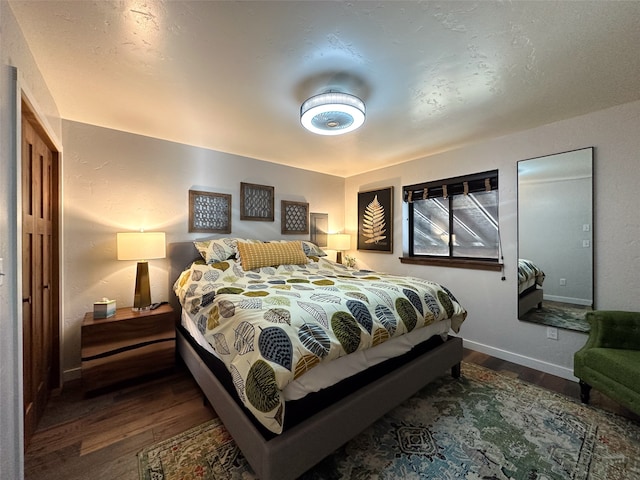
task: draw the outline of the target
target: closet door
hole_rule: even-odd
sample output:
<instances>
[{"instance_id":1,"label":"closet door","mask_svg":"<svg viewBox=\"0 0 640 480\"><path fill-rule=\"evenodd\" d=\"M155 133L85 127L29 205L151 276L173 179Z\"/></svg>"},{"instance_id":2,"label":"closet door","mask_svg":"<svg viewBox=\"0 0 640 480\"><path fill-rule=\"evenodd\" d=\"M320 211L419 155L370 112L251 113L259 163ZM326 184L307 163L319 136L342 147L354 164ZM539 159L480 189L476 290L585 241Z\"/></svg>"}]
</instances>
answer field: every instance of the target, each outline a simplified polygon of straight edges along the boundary
<instances>
[{"instance_id":1,"label":"closet door","mask_svg":"<svg viewBox=\"0 0 640 480\"><path fill-rule=\"evenodd\" d=\"M22 254L23 341L24 420L25 442L26 447L42 415L52 387L54 383L52 367L57 364L53 359L54 343L58 336L54 332L54 318L52 310L52 276L54 257L52 249L53 235L53 202L55 201L53 184L53 153L38 133L31 119L23 116L22 125Z\"/></svg>"}]
</instances>

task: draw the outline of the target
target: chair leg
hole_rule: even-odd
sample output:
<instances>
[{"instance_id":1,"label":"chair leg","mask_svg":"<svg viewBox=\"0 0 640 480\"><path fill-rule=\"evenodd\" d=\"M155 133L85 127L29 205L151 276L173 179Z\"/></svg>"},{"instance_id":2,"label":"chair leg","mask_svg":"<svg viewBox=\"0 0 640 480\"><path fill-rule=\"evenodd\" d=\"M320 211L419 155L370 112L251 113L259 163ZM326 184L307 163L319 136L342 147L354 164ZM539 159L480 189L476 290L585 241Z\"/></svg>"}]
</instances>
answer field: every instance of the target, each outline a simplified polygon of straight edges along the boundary
<instances>
[{"instance_id":1,"label":"chair leg","mask_svg":"<svg viewBox=\"0 0 640 480\"><path fill-rule=\"evenodd\" d=\"M588 384L582 380L580 380L579 383L581 391L580 396L581 402L585 404L589 404L590 392L592 387Z\"/></svg>"},{"instance_id":2,"label":"chair leg","mask_svg":"<svg viewBox=\"0 0 640 480\"><path fill-rule=\"evenodd\" d=\"M451 373L452 377L456 379L460 377L461 375L461 363L458 363L451 368Z\"/></svg>"}]
</instances>

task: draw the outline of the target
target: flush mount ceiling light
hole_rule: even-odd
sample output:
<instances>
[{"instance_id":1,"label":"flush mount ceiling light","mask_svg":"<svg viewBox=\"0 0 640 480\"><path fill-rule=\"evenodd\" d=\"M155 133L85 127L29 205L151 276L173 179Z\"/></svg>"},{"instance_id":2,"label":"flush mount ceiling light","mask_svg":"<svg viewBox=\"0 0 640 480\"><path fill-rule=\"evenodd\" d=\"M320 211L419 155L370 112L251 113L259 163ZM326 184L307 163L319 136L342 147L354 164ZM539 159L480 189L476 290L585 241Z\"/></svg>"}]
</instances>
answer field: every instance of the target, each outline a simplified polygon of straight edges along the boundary
<instances>
[{"instance_id":1,"label":"flush mount ceiling light","mask_svg":"<svg viewBox=\"0 0 640 480\"><path fill-rule=\"evenodd\" d=\"M322 135L338 135L350 132L358 128L364 123L365 117L365 106L363 101L356 96L344 93L336 92L327 92L312 97L308 99L302 104L300 112L302 125L308 130L314 133Z\"/></svg>"}]
</instances>

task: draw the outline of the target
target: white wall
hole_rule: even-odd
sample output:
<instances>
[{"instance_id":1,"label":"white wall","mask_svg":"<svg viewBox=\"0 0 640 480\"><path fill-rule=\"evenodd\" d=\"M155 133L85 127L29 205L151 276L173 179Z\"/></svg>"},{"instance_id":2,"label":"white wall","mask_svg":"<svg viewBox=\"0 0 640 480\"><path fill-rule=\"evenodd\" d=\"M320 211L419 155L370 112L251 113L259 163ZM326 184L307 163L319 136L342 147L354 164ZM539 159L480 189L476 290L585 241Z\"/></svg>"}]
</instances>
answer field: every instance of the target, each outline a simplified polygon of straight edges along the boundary
<instances>
[{"instance_id":1,"label":"white wall","mask_svg":"<svg viewBox=\"0 0 640 480\"><path fill-rule=\"evenodd\" d=\"M3 260L5 274L0 290L0 386L0 473L2 479L19 479L23 477L22 380L22 369L21 304L18 300L20 280L18 273L19 267L20 250L18 225L17 200L19 193L16 180L19 174L17 162L17 124L19 97L16 93L17 86L24 87L29 93L31 100L36 103L54 136L60 133L60 121L58 111L7 2L0 0L0 225L0 256Z\"/></svg>"},{"instance_id":2,"label":"white wall","mask_svg":"<svg viewBox=\"0 0 640 480\"><path fill-rule=\"evenodd\" d=\"M44 114L54 133L64 140L64 263L63 367L72 374L79 364L79 328L84 312L90 310L94 299L106 296L117 299L119 305L131 304L135 266L115 260L115 232L142 227L166 230L169 243L197 237L186 233L187 189L205 187L234 194L233 234L240 236L279 236L279 223L241 222L237 213L240 180L276 186L276 218L281 198L309 201L312 212L329 213L330 229L341 229L345 220L347 231L356 232L357 191L394 185L396 214L394 225L395 250L392 255L352 252L362 264L388 271L432 278L450 287L470 312L461 333L470 347L570 378L573 352L582 346L586 335L562 330L557 341L546 340L543 327L516 320L516 161L595 145L595 201L594 244L596 260L595 302L598 308L640 310L638 287L640 225L638 210L640 175L640 101L350 178L345 180L248 159L70 122L62 128L59 113L7 3L0 0L0 147L0 257L4 259L5 279L0 294L0 478L22 478L22 420L20 336L17 223L15 100L13 94L15 72L7 66L18 67L18 77ZM401 197L401 185L494 169L500 169L500 215L507 281L502 282L498 273L400 264L403 225ZM157 301L167 297L167 261L151 261L152 294ZM222 164L225 173L217 174Z\"/></svg>"},{"instance_id":3,"label":"white wall","mask_svg":"<svg viewBox=\"0 0 640 480\"><path fill-rule=\"evenodd\" d=\"M280 204L282 199L309 202L310 212L328 213L330 232L344 228L344 179L257 160L69 121L63 121L63 139L65 147L64 172L64 217L65 231L64 296L65 314L64 323L63 368L67 378L79 375L80 361L80 326L85 313L92 310L94 301L107 297L115 300L118 307L132 306L135 277L135 262L116 261L116 231L166 231L168 243L206 237L206 234L188 234L188 190L193 189L232 194L232 236L265 239L309 239L305 236L281 235ZM240 181L275 186L275 222L240 221ZM152 301L168 300L168 260L150 260Z\"/></svg>"},{"instance_id":4,"label":"white wall","mask_svg":"<svg viewBox=\"0 0 640 480\"><path fill-rule=\"evenodd\" d=\"M640 297L637 293L640 275L640 217L637 212L640 201L640 101L613 108L416 160L399 165L347 178L345 195L347 231L355 232L357 228L357 191L393 185L395 189L394 251L392 255L352 252L362 263L385 271L429 278L447 285L470 313L460 332L468 347L568 378L572 378L573 355L585 342L586 334L561 329L557 341L547 339L544 326L518 321L517 316L517 252L516 161L591 146L595 147L594 194L595 304L598 309L640 310ZM484 171L499 168L500 200L499 210L506 279L501 281L501 273L401 264L404 221L401 217L401 186L409 184Z\"/></svg>"}]
</instances>

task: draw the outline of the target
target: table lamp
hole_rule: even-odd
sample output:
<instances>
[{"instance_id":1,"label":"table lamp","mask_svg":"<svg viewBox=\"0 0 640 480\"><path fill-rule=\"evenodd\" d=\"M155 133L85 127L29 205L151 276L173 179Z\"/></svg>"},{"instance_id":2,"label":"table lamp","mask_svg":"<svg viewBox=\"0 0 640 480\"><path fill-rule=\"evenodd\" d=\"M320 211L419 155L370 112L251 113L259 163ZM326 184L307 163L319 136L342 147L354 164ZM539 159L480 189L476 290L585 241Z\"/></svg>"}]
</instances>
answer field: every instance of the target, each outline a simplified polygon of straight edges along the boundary
<instances>
[{"instance_id":1,"label":"table lamp","mask_svg":"<svg viewBox=\"0 0 640 480\"><path fill-rule=\"evenodd\" d=\"M336 262L342 264L342 252L350 249L351 245L351 236L348 234L333 234L329 235L328 244L328 248L337 251L336 258Z\"/></svg>"},{"instance_id":2,"label":"table lamp","mask_svg":"<svg viewBox=\"0 0 640 480\"><path fill-rule=\"evenodd\" d=\"M118 260L137 260L137 265L136 282L135 286L133 310L138 311L145 310L149 308L151 304L151 299L149 277L148 260L155 259L165 258L166 254L165 232L128 232L126 233L117 233L117 256Z\"/></svg>"}]
</instances>

